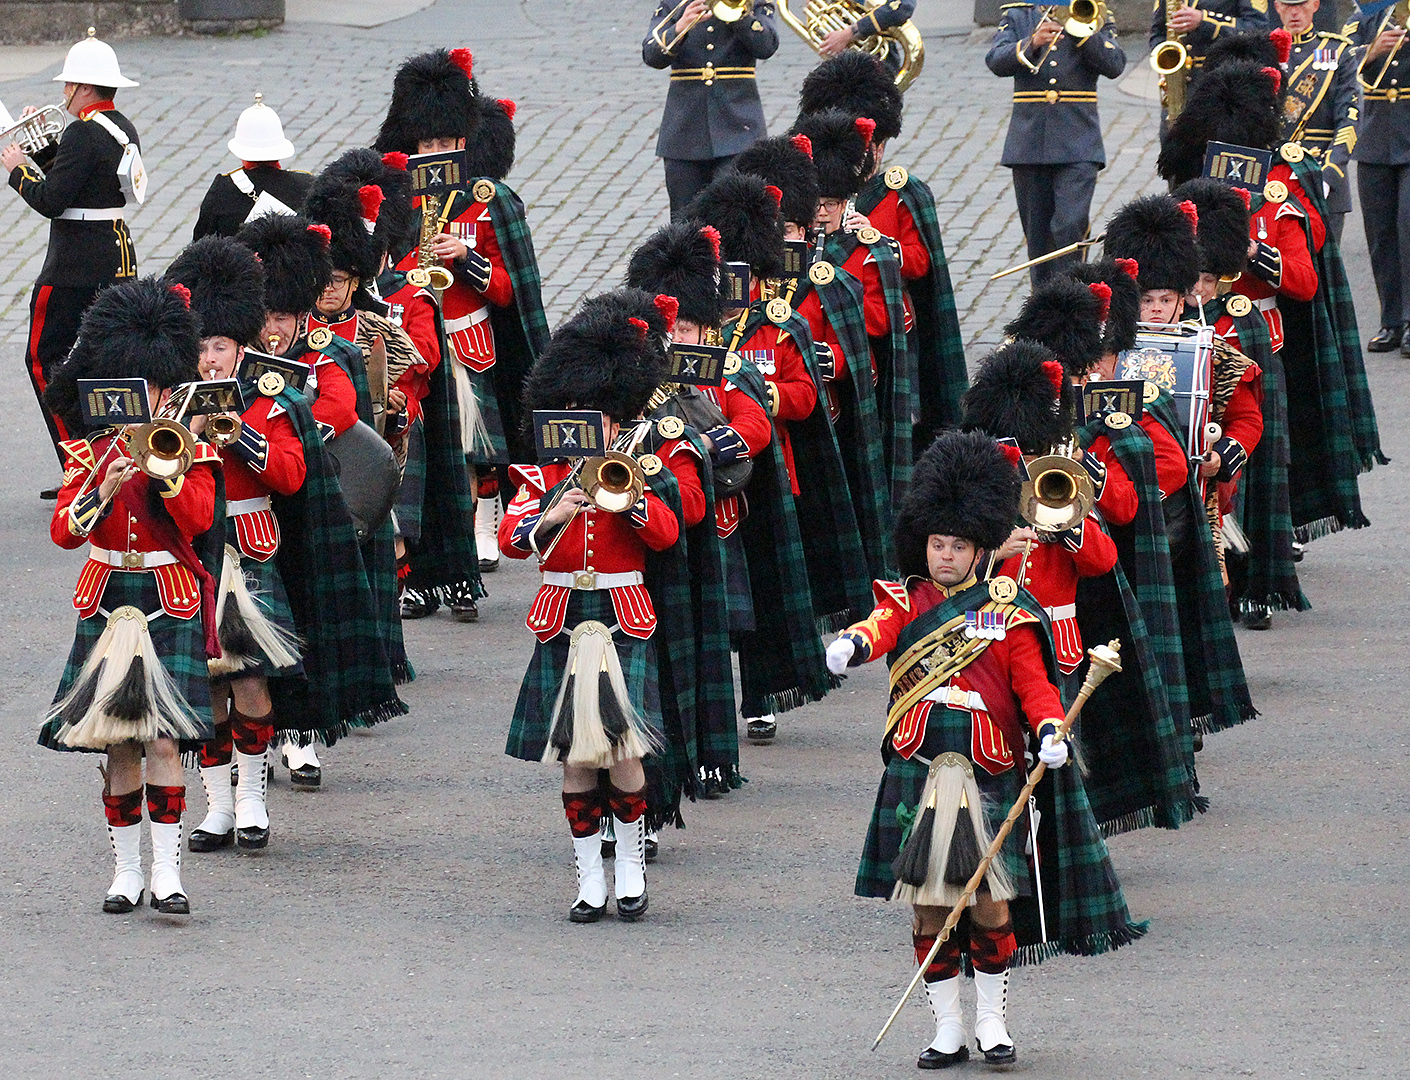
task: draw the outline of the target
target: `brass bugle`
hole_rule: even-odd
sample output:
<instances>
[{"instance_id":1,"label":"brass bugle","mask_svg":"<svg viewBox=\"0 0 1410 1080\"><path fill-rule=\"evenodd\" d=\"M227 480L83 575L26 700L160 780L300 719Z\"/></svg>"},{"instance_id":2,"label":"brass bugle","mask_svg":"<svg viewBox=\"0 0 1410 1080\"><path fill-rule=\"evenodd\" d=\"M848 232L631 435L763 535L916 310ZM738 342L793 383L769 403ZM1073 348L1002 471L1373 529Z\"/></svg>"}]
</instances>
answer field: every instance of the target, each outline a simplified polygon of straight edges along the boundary
<instances>
[{"instance_id":1,"label":"brass bugle","mask_svg":"<svg viewBox=\"0 0 1410 1080\"><path fill-rule=\"evenodd\" d=\"M1105 237L1104 233L1092 238L1078 241L1019 264L1005 269L990 276L989 280L993 281L1032 267L1084 249L1102 242Z\"/></svg>"},{"instance_id":2,"label":"brass bugle","mask_svg":"<svg viewBox=\"0 0 1410 1080\"><path fill-rule=\"evenodd\" d=\"M207 441L218 449L231 445L239 439L243 428L242 422L240 418L230 414L216 414L208 417L206 422L205 433Z\"/></svg>"},{"instance_id":3,"label":"brass bugle","mask_svg":"<svg viewBox=\"0 0 1410 1080\"><path fill-rule=\"evenodd\" d=\"M645 487L645 476L638 462L631 455L615 450L607 450L603 456L588 458L582 467L581 488L595 507L603 511L619 513L629 509L640 499Z\"/></svg>"}]
</instances>

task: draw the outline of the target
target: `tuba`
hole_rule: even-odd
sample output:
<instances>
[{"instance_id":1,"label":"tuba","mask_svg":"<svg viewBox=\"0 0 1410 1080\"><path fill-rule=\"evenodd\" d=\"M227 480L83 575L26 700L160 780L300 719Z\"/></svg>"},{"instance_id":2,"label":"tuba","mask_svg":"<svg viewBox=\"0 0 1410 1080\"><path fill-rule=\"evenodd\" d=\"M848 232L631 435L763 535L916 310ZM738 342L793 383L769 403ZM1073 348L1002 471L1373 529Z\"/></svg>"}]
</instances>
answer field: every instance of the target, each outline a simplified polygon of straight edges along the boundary
<instances>
[{"instance_id":1,"label":"tuba","mask_svg":"<svg viewBox=\"0 0 1410 1080\"><path fill-rule=\"evenodd\" d=\"M1040 534L1057 534L1074 527L1085 519L1095 506L1095 493L1090 477L1080 461L1073 456L1075 451L1070 443L1053 448L1049 454L1029 459L1026 464L1029 478L1023 482L1020 499L1020 514Z\"/></svg>"},{"instance_id":2,"label":"tuba","mask_svg":"<svg viewBox=\"0 0 1410 1080\"><path fill-rule=\"evenodd\" d=\"M46 106L0 131L0 147L14 142L28 155L32 156L57 143L67 123L67 112L59 106Z\"/></svg>"},{"instance_id":3,"label":"tuba","mask_svg":"<svg viewBox=\"0 0 1410 1080\"><path fill-rule=\"evenodd\" d=\"M441 208L450 202L446 196L421 195L422 218L417 251L417 266L408 271L406 277L407 282L417 289L429 286L438 291L442 291L450 286L454 279L450 271L440 264L432 249L432 241L444 228L446 217Z\"/></svg>"},{"instance_id":4,"label":"tuba","mask_svg":"<svg viewBox=\"0 0 1410 1080\"><path fill-rule=\"evenodd\" d=\"M1193 59L1179 35L1170 29L1170 20L1176 11L1182 6L1183 0L1165 0L1167 39L1153 50L1150 57L1151 67L1159 74L1163 100L1169 121L1176 119L1184 107L1186 86Z\"/></svg>"},{"instance_id":5,"label":"tuba","mask_svg":"<svg viewBox=\"0 0 1410 1080\"><path fill-rule=\"evenodd\" d=\"M790 10L788 0L779 0L778 11L781 19L815 51L819 51L824 38L833 31L847 28L879 6L880 0L867 3L862 0L805 0L802 19ZM912 21L908 20L900 25L883 31L852 46L883 61L892 46L900 49L902 60L894 82L904 92L920 74L924 63L924 45L919 32Z\"/></svg>"},{"instance_id":6,"label":"tuba","mask_svg":"<svg viewBox=\"0 0 1410 1080\"><path fill-rule=\"evenodd\" d=\"M689 4L689 0L680 0L652 30L649 36L663 52L670 54L675 50L694 27L708 18L713 17L726 24L737 22L752 9L752 0L712 0L705 12L684 29L667 38L667 34Z\"/></svg>"}]
</instances>

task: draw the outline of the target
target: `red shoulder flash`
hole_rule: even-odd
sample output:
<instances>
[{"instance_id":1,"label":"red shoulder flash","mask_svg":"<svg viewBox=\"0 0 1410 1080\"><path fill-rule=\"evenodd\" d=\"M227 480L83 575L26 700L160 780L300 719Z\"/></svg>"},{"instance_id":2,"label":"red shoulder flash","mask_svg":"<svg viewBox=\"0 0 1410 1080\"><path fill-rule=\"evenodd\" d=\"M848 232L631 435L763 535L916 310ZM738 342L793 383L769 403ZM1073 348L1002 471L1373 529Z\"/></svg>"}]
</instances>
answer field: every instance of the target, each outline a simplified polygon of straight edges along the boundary
<instances>
[{"instance_id":1,"label":"red shoulder flash","mask_svg":"<svg viewBox=\"0 0 1410 1080\"><path fill-rule=\"evenodd\" d=\"M878 604L891 600L904 611L910 611L912 605L909 593L904 583L876 579L872 584L874 598Z\"/></svg>"}]
</instances>

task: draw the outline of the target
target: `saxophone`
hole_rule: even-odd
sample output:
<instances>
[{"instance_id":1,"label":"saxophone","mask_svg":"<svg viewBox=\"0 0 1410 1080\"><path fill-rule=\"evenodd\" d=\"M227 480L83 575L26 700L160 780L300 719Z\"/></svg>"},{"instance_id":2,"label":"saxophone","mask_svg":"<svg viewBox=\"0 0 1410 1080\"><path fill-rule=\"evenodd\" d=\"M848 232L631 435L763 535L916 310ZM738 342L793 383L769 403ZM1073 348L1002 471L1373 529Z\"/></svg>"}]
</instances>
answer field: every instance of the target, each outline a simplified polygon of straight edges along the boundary
<instances>
[{"instance_id":1,"label":"saxophone","mask_svg":"<svg viewBox=\"0 0 1410 1080\"><path fill-rule=\"evenodd\" d=\"M432 249L432 241L444 228L446 218L442 211L443 204L449 201L445 196L422 195L421 200L422 217L417 254L417 266L406 273L407 282L417 288L431 287L439 292L448 288L454 280L451 272L439 263Z\"/></svg>"},{"instance_id":2,"label":"saxophone","mask_svg":"<svg viewBox=\"0 0 1410 1080\"><path fill-rule=\"evenodd\" d=\"M1151 67L1161 76L1160 83L1168 121L1174 121L1183 109L1188 76L1193 60L1180 35L1171 30L1170 22L1174 14L1183 4L1184 0L1166 0L1165 7L1167 38L1152 51L1150 58Z\"/></svg>"}]
</instances>

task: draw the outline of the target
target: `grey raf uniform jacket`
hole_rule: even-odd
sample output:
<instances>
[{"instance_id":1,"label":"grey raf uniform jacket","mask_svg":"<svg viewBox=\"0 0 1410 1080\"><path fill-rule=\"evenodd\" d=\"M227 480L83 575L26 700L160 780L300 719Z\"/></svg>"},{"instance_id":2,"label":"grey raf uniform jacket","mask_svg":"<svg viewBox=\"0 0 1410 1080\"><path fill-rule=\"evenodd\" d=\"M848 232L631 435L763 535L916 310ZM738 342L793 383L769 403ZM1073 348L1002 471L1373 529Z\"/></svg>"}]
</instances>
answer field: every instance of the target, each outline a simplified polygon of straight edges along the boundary
<instances>
[{"instance_id":1,"label":"grey raf uniform jacket","mask_svg":"<svg viewBox=\"0 0 1410 1080\"><path fill-rule=\"evenodd\" d=\"M1357 77L1362 93L1361 111L1356 134L1354 159L1373 165L1410 165L1410 46L1403 45L1398 52L1368 61L1364 58L1369 47L1394 14L1393 8L1367 20L1356 17L1345 26L1344 33L1351 38L1356 49L1358 66Z\"/></svg>"},{"instance_id":2,"label":"grey raf uniform jacket","mask_svg":"<svg viewBox=\"0 0 1410 1080\"><path fill-rule=\"evenodd\" d=\"M1099 76L1116 79L1125 69L1125 55L1116 40L1111 18L1100 31L1084 39L1060 33L1050 48L1029 56L1023 47L1041 21L1045 8L1026 3L1007 4L984 62L995 75L1014 78L1013 108L1001 162L1004 166L1089 162L1106 165L1097 105L1096 87Z\"/></svg>"},{"instance_id":3,"label":"grey raf uniform jacket","mask_svg":"<svg viewBox=\"0 0 1410 1080\"><path fill-rule=\"evenodd\" d=\"M1205 56L1213 42L1220 37L1240 33L1266 33L1276 26L1270 20L1268 0L1189 0L1188 6L1204 12L1205 17L1194 29L1183 35L1182 40L1193 58L1195 68L1201 67ZM1150 49L1167 39L1166 14L1167 0L1154 0L1149 40Z\"/></svg>"},{"instance_id":4,"label":"grey raf uniform jacket","mask_svg":"<svg viewBox=\"0 0 1410 1080\"><path fill-rule=\"evenodd\" d=\"M1285 77L1286 90L1280 131L1285 141L1297 141L1321 166L1324 183L1329 187L1328 206L1332 212L1345 213L1351 210L1350 190L1346 173L1348 160L1357 143L1358 91L1356 80L1357 52L1343 35L1310 29L1293 40Z\"/></svg>"},{"instance_id":5,"label":"grey raf uniform jacket","mask_svg":"<svg viewBox=\"0 0 1410 1080\"><path fill-rule=\"evenodd\" d=\"M772 57L779 44L774 2L756 1L751 12L730 25L710 16L698 23L669 55L649 33L642 46L643 61L652 68L673 70L662 118L656 152L657 157L687 160L705 160L736 155L766 135L764 116L755 78L755 61ZM653 29L672 12L675 3L658 3L650 24ZM666 27L660 36L668 43L674 35L674 27Z\"/></svg>"}]
</instances>

